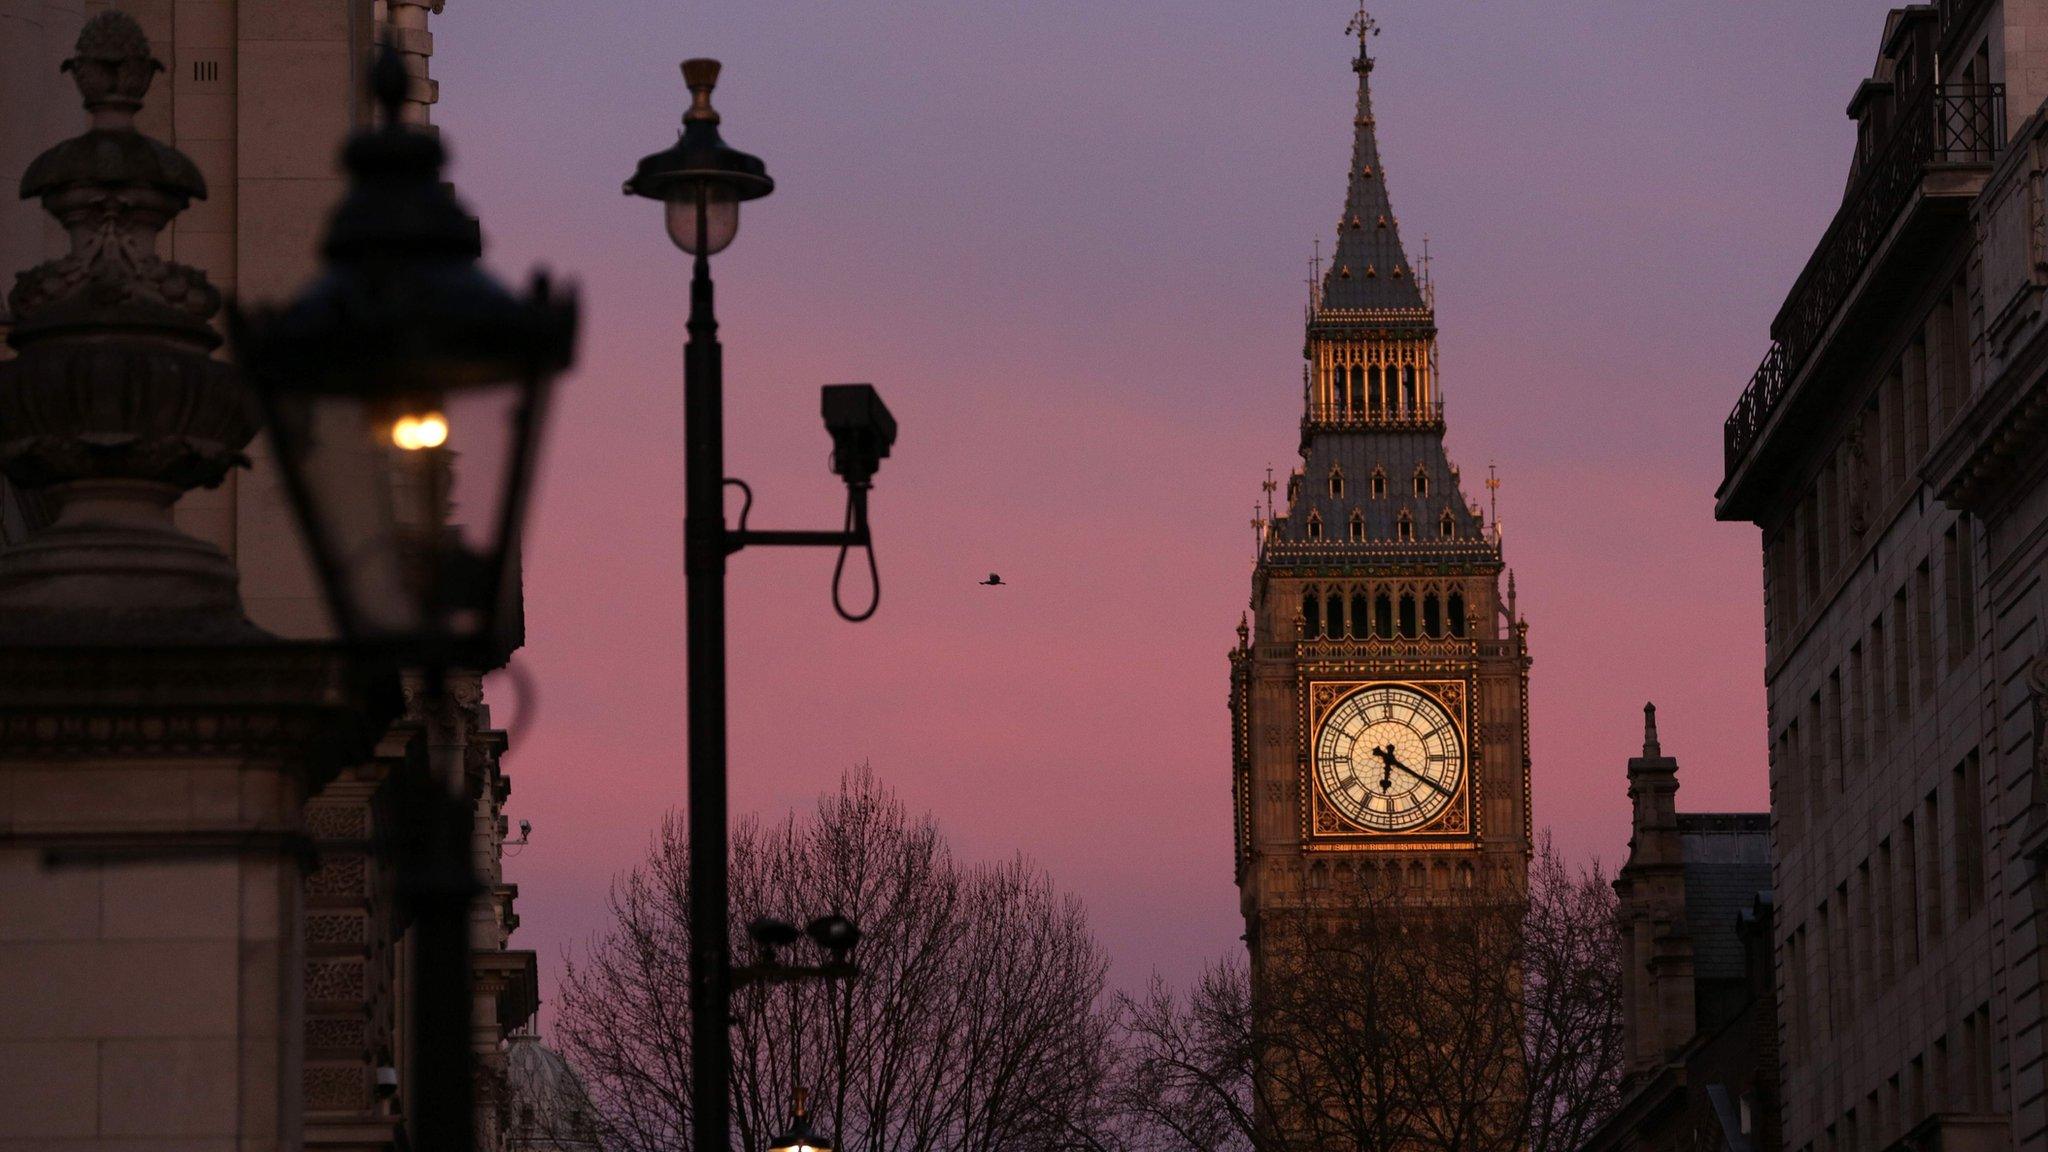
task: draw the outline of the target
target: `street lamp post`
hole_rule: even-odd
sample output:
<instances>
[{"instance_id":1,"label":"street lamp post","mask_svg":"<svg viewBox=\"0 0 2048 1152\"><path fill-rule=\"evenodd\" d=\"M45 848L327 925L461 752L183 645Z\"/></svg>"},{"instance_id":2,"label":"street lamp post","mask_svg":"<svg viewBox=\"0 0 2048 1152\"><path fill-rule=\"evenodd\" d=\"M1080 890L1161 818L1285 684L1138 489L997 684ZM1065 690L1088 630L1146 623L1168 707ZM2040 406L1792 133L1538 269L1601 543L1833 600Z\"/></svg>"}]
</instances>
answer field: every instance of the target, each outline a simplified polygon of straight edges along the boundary
<instances>
[{"instance_id":1,"label":"street lamp post","mask_svg":"<svg viewBox=\"0 0 2048 1152\"><path fill-rule=\"evenodd\" d=\"M729 245L739 226L739 203L768 195L774 187L761 160L723 143L711 97L721 66L713 59L688 59L681 67L692 97L677 144L642 159L623 191L663 202L670 239L694 258L685 354L685 546L687 638L689 887L692 1147L698 1152L727 1152L730 1139L730 997L733 977L729 938L725 576L727 556L749 545L838 547L844 553L855 546L871 551L866 495L875 469L894 441L895 423L870 385L828 385L823 394L824 417L835 444L834 467L850 487L846 526L838 531L748 531L744 509L737 531L724 526L724 489L730 482L751 496L744 483L724 476L722 415L722 353L717 340L709 257Z\"/></svg>"},{"instance_id":2,"label":"street lamp post","mask_svg":"<svg viewBox=\"0 0 2048 1152\"><path fill-rule=\"evenodd\" d=\"M237 354L263 409L273 449L337 629L354 657L388 671L419 669L427 703L442 700L450 669L484 672L503 665L516 644L517 553L549 386L573 359L576 303L537 274L528 294L516 297L481 269L479 229L440 179L445 155L437 138L405 127L397 115L409 79L388 45L370 71L384 124L356 133L343 151L351 182L322 243L322 273L302 294L281 308L235 309L229 316ZM453 1152L475 1148L470 913L479 888L472 861L473 808L458 771L438 780L431 765L402 779L401 811L410 827L400 846L399 877L414 933L417 980L411 999L415 1077L407 1107L412 1147Z\"/></svg>"}]
</instances>

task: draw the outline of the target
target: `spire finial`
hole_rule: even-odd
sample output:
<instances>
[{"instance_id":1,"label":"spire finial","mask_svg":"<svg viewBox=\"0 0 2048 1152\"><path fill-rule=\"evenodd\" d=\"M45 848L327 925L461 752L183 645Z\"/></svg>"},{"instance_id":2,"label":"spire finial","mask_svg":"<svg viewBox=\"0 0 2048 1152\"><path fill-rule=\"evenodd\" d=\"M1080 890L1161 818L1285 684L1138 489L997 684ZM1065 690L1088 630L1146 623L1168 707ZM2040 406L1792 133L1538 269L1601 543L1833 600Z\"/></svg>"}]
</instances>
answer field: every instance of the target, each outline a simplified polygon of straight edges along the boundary
<instances>
[{"instance_id":1,"label":"spire finial","mask_svg":"<svg viewBox=\"0 0 2048 1152\"><path fill-rule=\"evenodd\" d=\"M1502 482L1498 477L1495 464L1490 461L1485 485L1489 493L1489 518L1497 544L1500 538L1500 527L1497 508L1497 494Z\"/></svg>"},{"instance_id":2,"label":"spire finial","mask_svg":"<svg viewBox=\"0 0 2048 1152\"><path fill-rule=\"evenodd\" d=\"M1645 727L1643 754L1644 759L1654 759L1661 757L1661 752L1656 725L1656 707L1653 702L1644 704Z\"/></svg>"},{"instance_id":3,"label":"spire finial","mask_svg":"<svg viewBox=\"0 0 2048 1152\"><path fill-rule=\"evenodd\" d=\"M1367 11L1365 3L1361 0L1358 10L1346 27L1347 34L1355 35L1359 42L1359 53L1356 65L1361 71L1370 71L1373 61L1369 54L1367 43L1369 37L1378 36L1379 26Z\"/></svg>"}]
</instances>

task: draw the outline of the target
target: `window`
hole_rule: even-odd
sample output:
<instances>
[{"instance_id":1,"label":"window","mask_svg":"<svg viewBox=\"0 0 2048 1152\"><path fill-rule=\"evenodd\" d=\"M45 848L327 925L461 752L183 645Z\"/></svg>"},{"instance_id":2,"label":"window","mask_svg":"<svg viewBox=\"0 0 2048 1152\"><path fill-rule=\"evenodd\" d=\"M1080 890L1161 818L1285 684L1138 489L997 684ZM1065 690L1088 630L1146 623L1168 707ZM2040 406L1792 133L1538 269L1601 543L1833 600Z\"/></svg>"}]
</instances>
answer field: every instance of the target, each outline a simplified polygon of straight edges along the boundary
<instances>
[{"instance_id":1,"label":"window","mask_svg":"<svg viewBox=\"0 0 2048 1152\"><path fill-rule=\"evenodd\" d=\"M1322 535L1322 524L1319 513L1312 511L1309 516L1306 527L1308 539L1320 539Z\"/></svg>"},{"instance_id":2,"label":"window","mask_svg":"<svg viewBox=\"0 0 2048 1152\"><path fill-rule=\"evenodd\" d=\"M1353 590L1350 599L1349 633L1353 639L1367 639L1370 634L1370 620L1367 600L1363 589Z\"/></svg>"},{"instance_id":3,"label":"window","mask_svg":"<svg viewBox=\"0 0 2048 1152\"><path fill-rule=\"evenodd\" d=\"M1399 599L1399 636L1404 639L1414 639L1417 635L1417 606L1412 594L1404 592Z\"/></svg>"},{"instance_id":4,"label":"window","mask_svg":"<svg viewBox=\"0 0 2048 1152\"><path fill-rule=\"evenodd\" d=\"M1349 520L1349 539L1355 542L1363 541L1365 537L1365 525L1362 515L1354 509Z\"/></svg>"},{"instance_id":5,"label":"window","mask_svg":"<svg viewBox=\"0 0 2048 1152\"><path fill-rule=\"evenodd\" d=\"M1964 513L1946 532L1944 538L1944 571L1947 643L1947 653L1951 669L1960 664L1974 647L1976 636L1973 539L1972 519Z\"/></svg>"},{"instance_id":6,"label":"window","mask_svg":"<svg viewBox=\"0 0 2048 1152\"><path fill-rule=\"evenodd\" d=\"M1925 873L1929 880L1925 888L1926 912L1924 919L1928 938L1931 942L1940 939L1944 930L1941 855L1939 830L1941 826L1938 792L1931 789L1923 799L1923 827L1927 853Z\"/></svg>"},{"instance_id":7,"label":"window","mask_svg":"<svg viewBox=\"0 0 2048 1152\"><path fill-rule=\"evenodd\" d=\"M1893 596L1891 611L1893 692L1889 704L1898 711L1899 729L1903 730L1907 727L1912 690L1911 629L1908 614L1907 588L1903 583Z\"/></svg>"},{"instance_id":8,"label":"window","mask_svg":"<svg viewBox=\"0 0 2048 1152\"><path fill-rule=\"evenodd\" d=\"M1917 567L1914 579L1914 602L1913 607L1914 645L1916 660L1916 677L1923 700L1933 697L1935 685L1935 666L1931 631L1932 627L1931 581L1929 563L1924 558Z\"/></svg>"},{"instance_id":9,"label":"window","mask_svg":"<svg viewBox=\"0 0 2048 1152\"><path fill-rule=\"evenodd\" d=\"M1382 469L1376 466L1369 480L1369 487L1370 495L1374 498L1384 498L1387 494L1387 477Z\"/></svg>"},{"instance_id":10,"label":"window","mask_svg":"<svg viewBox=\"0 0 2048 1152\"><path fill-rule=\"evenodd\" d=\"M1448 539L1456 537L1456 526L1455 519L1450 511L1446 510L1441 516L1439 522L1439 532L1441 537Z\"/></svg>"},{"instance_id":11,"label":"window","mask_svg":"<svg viewBox=\"0 0 2048 1152\"><path fill-rule=\"evenodd\" d=\"M1328 478L1328 490L1331 497L1341 499L1344 493L1344 479L1341 468L1333 468Z\"/></svg>"},{"instance_id":12,"label":"window","mask_svg":"<svg viewBox=\"0 0 2048 1152\"><path fill-rule=\"evenodd\" d=\"M1321 633L1321 600L1313 589L1304 594L1302 608L1302 635L1311 638L1319 637Z\"/></svg>"},{"instance_id":13,"label":"window","mask_svg":"<svg viewBox=\"0 0 2048 1152\"><path fill-rule=\"evenodd\" d=\"M1926 373L1926 345L1923 337L1916 337L1907 348L1902 366L1903 391L1906 422L1906 453L1909 466L1914 465L1926 454L1928 443L1929 388Z\"/></svg>"},{"instance_id":14,"label":"window","mask_svg":"<svg viewBox=\"0 0 2048 1152\"><path fill-rule=\"evenodd\" d=\"M1380 639L1391 639L1394 635L1394 617L1392 599L1387 591L1381 590L1376 597L1374 604L1374 635Z\"/></svg>"},{"instance_id":15,"label":"window","mask_svg":"<svg viewBox=\"0 0 2048 1152\"><path fill-rule=\"evenodd\" d=\"M1900 941L1904 951L1901 970L1909 970L1916 964L1920 954L1920 908L1918 831L1914 817L1909 814L1902 823L1899 840L1899 860L1901 867L1897 896L1902 919Z\"/></svg>"},{"instance_id":16,"label":"window","mask_svg":"<svg viewBox=\"0 0 2048 1152\"><path fill-rule=\"evenodd\" d=\"M1412 517L1408 511L1404 510L1399 515L1397 526L1397 539L1404 541L1412 541L1414 537L1414 526Z\"/></svg>"},{"instance_id":17,"label":"window","mask_svg":"<svg viewBox=\"0 0 2048 1152\"><path fill-rule=\"evenodd\" d=\"M1962 762L1952 770L1954 836L1956 859L1957 910L1959 920L1967 919L1983 903L1985 878L1983 865L1984 847L1982 822L1981 773L1978 750L1972 749Z\"/></svg>"},{"instance_id":18,"label":"window","mask_svg":"<svg viewBox=\"0 0 2048 1152\"><path fill-rule=\"evenodd\" d=\"M1327 636L1331 639L1342 639L1345 634L1345 606L1342 594L1333 590L1327 597L1325 621Z\"/></svg>"},{"instance_id":19,"label":"window","mask_svg":"<svg viewBox=\"0 0 2048 1152\"><path fill-rule=\"evenodd\" d=\"M1368 411L1371 416L1378 417L1383 414L1385 406L1382 385L1382 369L1375 364L1368 369Z\"/></svg>"},{"instance_id":20,"label":"window","mask_svg":"<svg viewBox=\"0 0 2048 1152\"><path fill-rule=\"evenodd\" d=\"M1891 839L1887 837L1879 842L1874 877L1876 903L1875 914L1875 941L1878 953L1877 978L1880 986L1888 988L1895 979L1894 955L1896 944L1894 936L1895 881Z\"/></svg>"},{"instance_id":21,"label":"window","mask_svg":"<svg viewBox=\"0 0 2048 1152\"><path fill-rule=\"evenodd\" d=\"M1868 705L1863 672L1863 647L1860 641L1851 647L1846 665L1848 684L1845 706L1848 712L1846 751L1847 762L1860 772L1868 767L1867 750Z\"/></svg>"},{"instance_id":22,"label":"window","mask_svg":"<svg viewBox=\"0 0 2048 1152\"><path fill-rule=\"evenodd\" d=\"M1425 595L1423 603L1423 633L1431 638L1442 638L1443 626L1440 597L1436 592L1431 592Z\"/></svg>"},{"instance_id":23,"label":"window","mask_svg":"<svg viewBox=\"0 0 2048 1152\"><path fill-rule=\"evenodd\" d=\"M1413 478L1413 494L1418 497L1426 497L1429 493L1429 479L1428 474L1424 466L1418 465Z\"/></svg>"},{"instance_id":24,"label":"window","mask_svg":"<svg viewBox=\"0 0 2048 1152\"><path fill-rule=\"evenodd\" d=\"M1364 366L1354 365L1350 372L1350 391L1347 415L1354 416L1362 416L1365 412L1366 372Z\"/></svg>"},{"instance_id":25,"label":"window","mask_svg":"<svg viewBox=\"0 0 2048 1152\"><path fill-rule=\"evenodd\" d=\"M1453 591L1448 595L1446 608L1449 618L1449 629L1452 636L1462 638L1467 635L1467 614L1462 592Z\"/></svg>"}]
</instances>

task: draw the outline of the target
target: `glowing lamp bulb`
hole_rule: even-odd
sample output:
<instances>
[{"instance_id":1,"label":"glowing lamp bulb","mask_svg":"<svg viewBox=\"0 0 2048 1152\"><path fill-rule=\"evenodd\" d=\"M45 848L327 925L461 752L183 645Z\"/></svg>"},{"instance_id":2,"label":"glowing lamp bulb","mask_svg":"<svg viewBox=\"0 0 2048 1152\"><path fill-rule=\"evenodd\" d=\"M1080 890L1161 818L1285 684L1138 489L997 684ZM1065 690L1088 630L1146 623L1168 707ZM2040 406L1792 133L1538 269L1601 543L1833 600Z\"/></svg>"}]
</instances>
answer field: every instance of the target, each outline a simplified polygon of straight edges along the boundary
<instances>
[{"instance_id":1,"label":"glowing lamp bulb","mask_svg":"<svg viewBox=\"0 0 2048 1152\"><path fill-rule=\"evenodd\" d=\"M409 451L437 448L446 443L449 433L449 427L446 418L440 412L430 411L422 414L401 416L394 422L391 432L392 443L399 449Z\"/></svg>"}]
</instances>

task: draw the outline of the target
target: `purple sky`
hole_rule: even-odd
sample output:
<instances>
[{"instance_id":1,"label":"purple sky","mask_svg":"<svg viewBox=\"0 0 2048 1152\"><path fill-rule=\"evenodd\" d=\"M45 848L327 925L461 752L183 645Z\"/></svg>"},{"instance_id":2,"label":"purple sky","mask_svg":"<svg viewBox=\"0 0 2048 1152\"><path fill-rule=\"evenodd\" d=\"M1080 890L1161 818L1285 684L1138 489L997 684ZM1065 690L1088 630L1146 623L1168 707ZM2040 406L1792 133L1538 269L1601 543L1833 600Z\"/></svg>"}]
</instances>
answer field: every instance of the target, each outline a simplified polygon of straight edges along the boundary
<instances>
[{"instance_id":1,"label":"purple sky","mask_svg":"<svg viewBox=\"0 0 2048 1152\"><path fill-rule=\"evenodd\" d=\"M543 708L530 729L496 696L514 732L512 814L536 825L509 876L522 887L520 942L540 950L550 986L563 948L602 926L608 878L640 857L659 813L683 796L680 348L688 266L662 235L658 208L617 191L638 156L667 145L685 99L675 63L701 53L727 62L717 99L730 142L764 157L779 184L716 263L726 353L730 471L754 484L756 527L828 527L842 507L816 410L819 384L874 381L903 426L874 494L884 605L870 624L841 624L829 607L829 552L746 553L731 565L733 810L779 814L865 758L972 858L1028 853L1084 899L1126 985L1155 968L1181 980L1241 932L1231 871L1225 653L1248 592L1252 510L1264 468L1294 463L1303 297L1311 241L1328 235L1342 198L1353 93L1344 3L702 3L461 0L435 21L440 122L501 272L543 263L581 280L588 316L579 368L562 390L528 556L529 650ZM1640 744L1640 704L1653 698L1691 810L1765 805L1760 581L1754 528L1712 521L1722 420L1766 346L1766 325L1837 202L1852 134L1841 110L1876 50L1881 3L1660 5L1633 0L1383 3L1374 93L1391 193L1411 245L1432 236L1452 454L1476 499L1489 460L1499 464L1506 548L1531 625L1535 815L1571 853L1619 862L1627 833L1623 762ZM1013 587L975 586L992 569Z\"/></svg>"}]
</instances>

